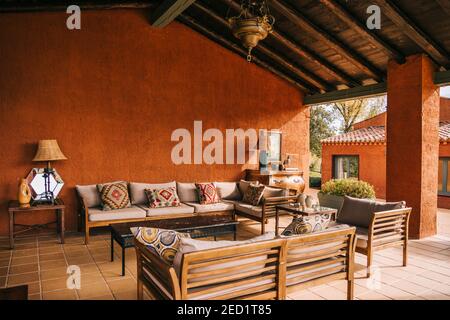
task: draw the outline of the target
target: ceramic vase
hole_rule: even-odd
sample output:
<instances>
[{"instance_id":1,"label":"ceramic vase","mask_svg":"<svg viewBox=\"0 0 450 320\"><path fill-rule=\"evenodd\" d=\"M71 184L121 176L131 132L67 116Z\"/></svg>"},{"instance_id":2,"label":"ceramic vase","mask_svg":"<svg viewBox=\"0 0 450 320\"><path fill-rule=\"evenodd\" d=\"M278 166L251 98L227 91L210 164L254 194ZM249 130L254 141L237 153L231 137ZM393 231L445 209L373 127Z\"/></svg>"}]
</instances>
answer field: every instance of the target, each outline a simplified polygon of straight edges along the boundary
<instances>
[{"instance_id":1,"label":"ceramic vase","mask_svg":"<svg viewBox=\"0 0 450 320\"><path fill-rule=\"evenodd\" d=\"M31 207L30 206L31 196L31 192L28 184L26 179L21 179L21 181L19 185L18 194L18 201L20 205L20 207L25 208Z\"/></svg>"},{"instance_id":2,"label":"ceramic vase","mask_svg":"<svg viewBox=\"0 0 450 320\"><path fill-rule=\"evenodd\" d=\"M305 203L307 208L311 208L313 204L313 198L311 196L307 196L305 200Z\"/></svg>"}]
</instances>

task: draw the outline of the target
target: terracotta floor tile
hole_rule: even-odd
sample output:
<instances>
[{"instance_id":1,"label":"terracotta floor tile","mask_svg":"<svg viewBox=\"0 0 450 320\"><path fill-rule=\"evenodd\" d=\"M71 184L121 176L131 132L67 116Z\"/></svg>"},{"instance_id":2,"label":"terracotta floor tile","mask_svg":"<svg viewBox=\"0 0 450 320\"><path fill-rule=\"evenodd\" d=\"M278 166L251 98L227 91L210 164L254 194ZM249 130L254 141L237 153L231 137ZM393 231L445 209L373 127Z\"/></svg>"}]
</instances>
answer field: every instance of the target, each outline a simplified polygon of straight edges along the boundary
<instances>
[{"instance_id":1,"label":"terracotta floor tile","mask_svg":"<svg viewBox=\"0 0 450 320\"><path fill-rule=\"evenodd\" d=\"M63 278L67 278L68 276L67 271L67 267L61 267L57 268L48 270L41 270L40 274L41 280L49 280Z\"/></svg>"},{"instance_id":2,"label":"terracotta floor tile","mask_svg":"<svg viewBox=\"0 0 450 320\"><path fill-rule=\"evenodd\" d=\"M9 275L8 278L8 286L14 285L25 284L33 282L39 281L39 274L38 272L34 272L32 273L28 273L16 275Z\"/></svg>"},{"instance_id":3,"label":"terracotta floor tile","mask_svg":"<svg viewBox=\"0 0 450 320\"><path fill-rule=\"evenodd\" d=\"M0 259L0 267L8 267L10 263L10 259Z\"/></svg>"},{"instance_id":4,"label":"terracotta floor tile","mask_svg":"<svg viewBox=\"0 0 450 320\"><path fill-rule=\"evenodd\" d=\"M0 277L3 277L7 275L8 271L8 267L0 267Z\"/></svg>"},{"instance_id":5,"label":"terracotta floor tile","mask_svg":"<svg viewBox=\"0 0 450 320\"><path fill-rule=\"evenodd\" d=\"M289 294L289 298L290 297L295 300L324 300L326 299L317 294L311 291L307 290L302 290L304 291L301 291Z\"/></svg>"},{"instance_id":6,"label":"terracotta floor tile","mask_svg":"<svg viewBox=\"0 0 450 320\"><path fill-rule=\"evenodd\" d=\"M108 270L102 271L102 274L106 281L111 281L118 280L126 278L130 278L132 277L132 273L128 270L126 268L125 276L122 276L121 271Z\"/></svg>"},{"instance_id":7,"label":"terracotta floor tile","mask_svg":"<svg viewBox=\"0 0 450 320\"><path fill-rule=\"evenodd\" d=\"M38 264L36 263L32 263L34 264L15 265L11 266L9 272L11 274L20 274L33 272L37 272L38 270Z\"/></svg>"},{"instance_id":8,"label":"terracotta floor tile","mask_svg":"<svg viewBox=\"0 0 450 320\"><path fill-rule=\"evenodd\" d=\"M9 259L11 257L12 251L8 250L0 250L0 260L7 259Z\"/></svg>"},{"instance_id":9,"label":"terracotta floor tile","mask_svg":"<svg viewBox=\"0 0 450 320\"><path fill-rule=\"evenodd\" d=\"M32 294L30 295L29 293L28 297L28 300L41 300L41 296L38 292L37 294Z\"/></svg>"},{"instance_id":10,"label":"terracotta floor tile","mask_svg":"<svg viewBox=\"0 0 450 320\"><path fill-rule=\"evenodd\" d=\"M27 257L19 257L17 258L13 257L11 263L12 266L26 264L37 263L38 261L38 256L31 256Z\"/></svg>"},{"instance_id":11,"label":"terracotta floor tile","mask_svg":"<svg viewBox=\"0 0 450 320\"><path fill-rule=\"evenodd\" d=\"M49 254L45 254L39 255L39 260L42 261L59 260L63 260L64 258L64 254L62 253L51 253Z\"/></svg>"},{"instance_id":12,"label":"terracotta floor tile","mask_svg":"<svg viewBox=\"0 0 450 320\"><path fill-rule=\"evenodd\" d=\"M376 290L377 292L382 294L394 300L407 300L412 299L415 295L412 294L397 288L387 285L382 285L380 289Z\"/></svg>"},{"instance_id":13,"label":"terracotta floor tile","mask_svg":"<svg viewBox=\"0 0 450 320\"><path fill-rule=\"evenodd\" d=\"M450 300L450 295L446 295L442 293L434 291L430 291L425 293L420 296L422 299L431 300Z\"/></svg>"},{"instance_id":14,"label":"terracotta floor tile","mask_svg":"<svg viewBox=\"0 0 450 320\"><path fill-rule=\"evenodd\" d=\"M67 264L65 260L61 259L59 260L54 260L44 261L40 261L39 266L40 264L40 270L42 271L54 269L63 267L67 267Z\"/></svg>"},{"instance_id":15,"label":"terracotta floor tile","mask_svg":"<svg viewBox=\"0 0 450 320\"><path fill-rule=\"evenodd\" d=\"M80 269L82 275L85 274L93 273L100 274L100 270L95 263L90 263L92 264L85 264L79 265Z\"/></svg>"},{"instance_id":16,"label":"terracotta floor tile","mask_svg":"<svg viewBox=\"0 0 450 320\"><path fill-rule=\"evenodd\" d=\"M25 249L23 250L15 250L13 254L13 258L18 257L36 256L38 254L38 250L36 249Z\"/></svg>"},{"instance_id":17,"label":"terracotta floor tile","mask_svg":"<svg viewBox=\"0 0 450 320\"><path fill-rule=\"evenodd\" d=\"M97 283L102 282L104 283L105 281L103 277L100 273L89 273L85 274L82 274L81 277L81 282L82 286L84 285Z\"/></svg>"},{"instance_id":18,"label":"terracotta floor tile","mask_svg":"<svg viewBox=\"0 0 450 320\"><path fill-rule=\"evenodd\" d=\"M76 290L65 289L64 290L60 290L48 292L44 292L43 295L43 300L77 300Z\"/></svg>"},{"instance_id":19,"label":"terracotta floor tile","mask_svg":"<svg viewBox=\"0 0 450 320\"><path fill-rule=\"evenodd\" d=\"M135 280L131 278L127 278L123 279L110 281L108 281L108 284L112 292L115 293L125 291L129 291L135 289L137 284Z\"/></svg>"},{"instance_id":20,"label":"terracotta floor tile","mask_svg":"<svg viewBox=\"0 0 450 320\"><path fill-rule=\"evenodd\" d=\"M0 277L0 288L4 287L6 283L6 277Z\"/></svg>"},{"instance_id":21,"label":"terracotta floor tile","mask_svg":"<svg viewBox=\"0 0 450 320\"><path fill-rule=\"evenodd\" d=\"M70 265L76 265L85 264L89 264L94 262L92 258L89 256L81 256L72 258L67 257L67 263Z\"/></svg>"},{"instance_id":22,"label":"terracotta floor tile","mask_svg":"<svg viewBox=\"0 0 450 320\"><path fill-rule=\"evenodd\" d=\"M401 280L401 281L393 283L391 286L407 292L416 295L420 295L425 292L430 290L429 289L406 280Z\"/></svg>"},{"instance_id":23,"label":"terracotta floor tile","mask_svg":"<svg viewBox=\"0 0 450 320\"><path fill-rule=\"evenodd\" d=\"M114 299L113 295L109 293L110 294L100 295L102 296L97 296L85 299L88 300L114 300Z\"/></svg>"},{"instance_id":24,"label":"terracotta floor tile","mask_svg":"<svg viewBox=\"0 0 450 320\"><path fill-rule=\"evenodd\" d=\"M135 290L125 291L115 292L113 293L116 300L137 300L137 289L133 289Z\"/></svg>"},{"instance_id":25,"label":"terracotta floor tile","mask_svg":"<svg viewBox=\"0 0 450 320\"><path fill-rule=\"evenodd\" d=\"M356 297L360 300L391 300L390 298L382 294L375 291L370 291L368 292Z\"/></svg>"},{"instance_id":26,"label":"terracotta floor tile","mask_svg":"<svg viewBox=\"0 0 450 320\"><path fill-rule=\"evenodd\" d=\"M40 255L47 254L58 253L62 253L63 251L62 247L60 246L54 246L50 247L40 247L38 250Z\"/></svg>"},{"instance_id":27,"label":"terracotta floor tile","mask_svg":"<svg viewBox=\"0 0 450 320\"><path fill-rule=\"evenodd\" d=\"M99 283L90 284L84 285L83 286L83 283L81 288L78 292L80 299L87 299L97 297L99 297L112 294L106 283L101 282Z\"/></svg>"},{"instance_id":28,"label":"terracotta floor tile","mask_svg":"<svg viewBox=\"0 0 450 320\"><path fill-rule=\"evenodd\" d=\"M33 249L37 248L37 243L18 244L15 243L14 245L14 249L19 250Z\"/></svg>"},{"instance_id":29,"label":"terracotta floor tile","mask_svg":"<svg viewBox=\"0 0 450 320\"><path fill-rule=\"evenodd\" d=\"M45 292L58 290L67 289L67 281L68 277L66 275L66 277L55 279L49 280L45 280L41 282L42 286L42 291Z\"/></svg>"}]
</instances>

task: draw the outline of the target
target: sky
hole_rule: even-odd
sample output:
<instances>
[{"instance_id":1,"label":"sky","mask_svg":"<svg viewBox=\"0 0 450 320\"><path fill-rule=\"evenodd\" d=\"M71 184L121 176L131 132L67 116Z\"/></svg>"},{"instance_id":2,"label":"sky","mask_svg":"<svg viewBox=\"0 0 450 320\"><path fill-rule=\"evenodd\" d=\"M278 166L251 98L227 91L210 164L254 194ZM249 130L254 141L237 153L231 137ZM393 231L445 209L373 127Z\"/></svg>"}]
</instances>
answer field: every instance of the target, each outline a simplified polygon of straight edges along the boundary
<instances>
[{"instance_id":1,"label":"sky","mask_svg":"<svg viewBox=\"0 0 450 320\"><path fill-rule=\"evenodd\" d=\"M446 86L448 87L442 87L441 90L441 96L447 97L450 98L450 86Z\"/></svg>"}]
</instances>

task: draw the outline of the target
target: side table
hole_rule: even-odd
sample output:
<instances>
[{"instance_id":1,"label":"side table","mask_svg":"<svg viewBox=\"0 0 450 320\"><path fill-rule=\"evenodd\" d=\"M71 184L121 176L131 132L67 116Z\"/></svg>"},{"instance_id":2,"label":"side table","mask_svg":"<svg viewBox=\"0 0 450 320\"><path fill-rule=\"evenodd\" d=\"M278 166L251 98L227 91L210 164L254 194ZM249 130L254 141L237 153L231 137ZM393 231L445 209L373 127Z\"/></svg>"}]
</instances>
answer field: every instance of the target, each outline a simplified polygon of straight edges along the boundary
<instances>
[{"instance_id":1,"label":"side table","mask_svg":"<svg viewBox=\"0 0 450 320\"><path fill-rule=\"evenodd\" d=\"M33 205L28 208L21 208L17 200L10 201L8 206L9 218L9 227L10 249L14 249L14 236L28 231L34 229L45 227L51 224L56 224L56 230L60 235L60 240L63 245L64 241L64 233L65 229L64 222L64 213L65 207L64 202L60 199L56 199L54 204L43 204ZM15 223L15 214L18 213L29 214L34 212L45 211L49 210L54 210L56 215L56 220L45 224L31 225L27 225L19 224ZM20 226L24 228L16 231L15 227Z\"/></svg>"}]
</instances>

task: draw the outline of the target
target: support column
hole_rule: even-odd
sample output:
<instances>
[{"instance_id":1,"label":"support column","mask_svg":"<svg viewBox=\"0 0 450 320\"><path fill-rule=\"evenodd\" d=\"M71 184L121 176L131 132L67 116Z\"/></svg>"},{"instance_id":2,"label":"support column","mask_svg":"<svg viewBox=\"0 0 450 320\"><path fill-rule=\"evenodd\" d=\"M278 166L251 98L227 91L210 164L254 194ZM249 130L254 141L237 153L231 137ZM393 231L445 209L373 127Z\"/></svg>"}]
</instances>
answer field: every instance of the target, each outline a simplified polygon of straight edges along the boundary
<instances>
[{"instance_id":1,"label":"support column","mask_svg":"<svg viewBox=\"0 0 450 320\"><path fill-rule=\"evenodd\" d=\"M430 236L436 234L437 222L437 195L439 144L439 89L433 82L433 73L437 70L432 61L425 55L415 55L407 58L406 63L400 65L393 61L388 64L388 98L387 121L387 152L386 183L387 201L405 200L408 206L413 208L410 223L410 237L415 239Z\"/></svg>"}]
</instances>

